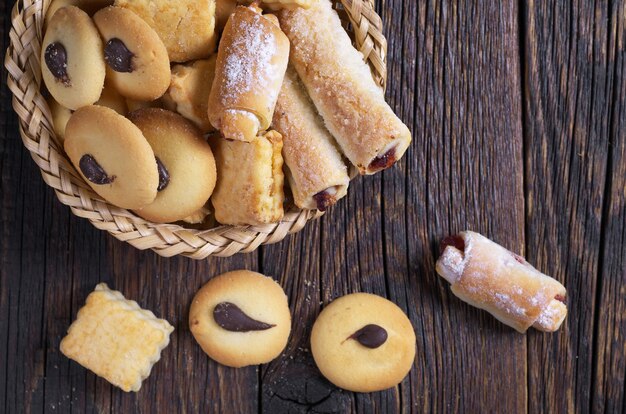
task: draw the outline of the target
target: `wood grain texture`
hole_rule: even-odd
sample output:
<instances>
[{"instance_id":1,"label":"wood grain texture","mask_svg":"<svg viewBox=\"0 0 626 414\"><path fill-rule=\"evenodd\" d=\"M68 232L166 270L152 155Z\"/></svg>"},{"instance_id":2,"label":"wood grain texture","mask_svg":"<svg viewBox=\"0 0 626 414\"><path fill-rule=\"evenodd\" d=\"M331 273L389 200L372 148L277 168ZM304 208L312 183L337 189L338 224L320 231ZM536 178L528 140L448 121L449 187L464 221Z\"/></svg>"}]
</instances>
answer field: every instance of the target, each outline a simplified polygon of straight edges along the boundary
<instances>
[{"instance_id":1,"label":"wood grain texture","mask_svg":"<svg viewBox=\"0 0 626 414\"><path fill-rule=\"evenodd\" d=\"M616 110L616 59L622 55L623 29L623 2L558 2L554 4L530 0L524 5L525 37L525 93L526 236L527 258L540 269L564 283L568 290L569 316L558 335L544 335L533 333L529 335L529 411L534 412L585 412L591 408L592 399L594 341L593 335L598 309L597 295L604 243L602 234L605 197L612 117ZM617 231L621 228L619 224L611 226ZM615 276L606 275L608 283Z\"/></svg>"},{"instance_id":2,"label":"wood grain texture","mask_svg":"<svg viewBox=\"0 0 626 414\"><path fill-rule=\"evenodd\" d=\"M378 0L377 5L389 44L387 100L413 132L414 142L399 165L383 173L353 181L348 196L318 221L310 222L302 232L250 254L198 262L183 258L165 259L120 242L72 215L43 183L40 174L21 143L5 82L0 83L0 354L0 412L172 413L177 412L273 413L502 412L626 412L626 110L625 1L509 2L445 0ZM477 230L513 251L524 253L532 264L566 284L570 314L563 328L556 334L529 333L523 336L456 298L434 270L440 238L463 229ZM338 296L358 291L377 293L397 303L411 318L417 337L415 365L400 386L382 392L361 394L340 390L324 379L316 368L308 346L311 327L321 309ZM197 345L188 328L188 308L195 292L214 275L240 268L260 271L277 279L288 295L293 324L289 344L281 356L267 365L233 369L212 362ZM102 281L176 326L171 341L139 394L125 394L59 353L58 344L86 297ZM10 0L0 3L4 49L8 41Z\"/></svg>"},{"instance_id":3,"label":"wood grain texture","mask_svg":"<svg viewBox=\"0 0 626 414\"><path fill-rule=\"evenodd\" d=\"M414 85L410 86L410 77L404 77L406 83L400 90L416 90L413 124L415 141L407 158L406 183L406 215L409 309L417 331L418 347L416 386L412 399L416 405L433 412L523 412L526 408L526 345L524 337L499 324L489 315L467 305L450 293L448 284L434 273L434 263L438 254L438 241L445 236L466 229L477 230L514 251L521 251L523 244L522 136L516 5L509 2L464 3L458 2L417 2L417 54ZM385 193L386 204L394 197ZM402 289L404 284L398 283L396 289Z\"/></svg>"},{"instance_id":4,"label":"wood grain texture","mask_svg":"<svg viewBox=\"0 0 626 414\"><path fill-rule=\"evenodd\" d=\"M16 118L11 109L8 89L3 81L0 87L3 140L0 145L1 198L2 202L1 214L0 269L0 329L3 337L0 346L2 373L0 383L4 397L0 410L7 412L17 412L21 411L40 412L44 411L46 339L44 332L46 265L43 259L46 242L40 235L46 234L44 211L50 207L52 201L37 169L19 140ZM7 29L10 25L9 4L2 4L3 51L8 44ZM39 213L33 215L29 214L34 205ZM3 69L3 78L7 75Z\"/></svg>"},{"instance_id":5,"label":"wood grain texture","mask_svg":"<svg viewBox=\"0 0 626 414\"><path fill-rule=\"evenodd\" d=\"M600 246L600 266L598 276L598 293L597 312L594 333L594 371L591 391L592 399L591 409L595 412L624 412L626 408L625 388L624 383L626 376L626 57L624 53L624 44L626 32L626 8L624 3L616 2L607 9L608 18L607 27L609 39L606 61L607 66L612 73L613 82L611 90L611 111L608 115L610 123L607 166L607 180L602 223L602 242Z\"/></svg>"}]
</instances>

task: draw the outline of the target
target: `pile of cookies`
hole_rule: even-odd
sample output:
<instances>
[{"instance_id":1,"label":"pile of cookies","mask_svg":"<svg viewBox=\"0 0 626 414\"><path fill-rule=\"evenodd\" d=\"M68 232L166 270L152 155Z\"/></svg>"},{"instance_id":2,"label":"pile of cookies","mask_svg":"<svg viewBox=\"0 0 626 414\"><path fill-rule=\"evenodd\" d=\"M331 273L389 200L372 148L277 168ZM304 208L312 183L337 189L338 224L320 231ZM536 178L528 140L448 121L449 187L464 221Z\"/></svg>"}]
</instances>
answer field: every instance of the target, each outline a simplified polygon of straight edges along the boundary
<instances>
[{"instance_id":1,"label":"pile of cookies","mask_svg":"<svg viewBox=\"0 0 626 414\"><path fill-rule=\"evenodd\" d=\"M323 375L339 387L358 392L371 392L394 387L409 373L415 357L416 338L410 321L398 306L380 296L364 293L355 293L336 299L321 312L314 325L311 336L311 350L315 361ZM219 363L234 368L267 363L278 357L286 347L291 330L291 315L286 294L281 286L270 277L246 270L237 270L214 277L199 290L193 299L189 313L189 327L195 339L207 355ZM62 353L125 391L138 391L168 343L173 327L165 320L156 318L152 312L141 309L136 302L125 299L120 292L113 291L101 283L89 296L60 344Z\"/></svg>"},{"instance_id":2,"label":"pile of cookies","mask_svg":"<svg viewBox=\"0 0 626 414\"><path fill-rule=\"evenodd\" d=\"M348 164L354 165L363 174L372 174L393 165L405 152L412 138L409 130L390 109L361 54L353 46L329 0L271 0L240 6L236 0L54 0L48 10L41 56L43 78L49 93L55 133L72 163L91 188L105 200L155 223L182 221L196 223L213 220L227 225L255 225L279 222L284 214L286 183L297 208L325 210L345 195L349 184Z\"/></svg>"}]
</instances>

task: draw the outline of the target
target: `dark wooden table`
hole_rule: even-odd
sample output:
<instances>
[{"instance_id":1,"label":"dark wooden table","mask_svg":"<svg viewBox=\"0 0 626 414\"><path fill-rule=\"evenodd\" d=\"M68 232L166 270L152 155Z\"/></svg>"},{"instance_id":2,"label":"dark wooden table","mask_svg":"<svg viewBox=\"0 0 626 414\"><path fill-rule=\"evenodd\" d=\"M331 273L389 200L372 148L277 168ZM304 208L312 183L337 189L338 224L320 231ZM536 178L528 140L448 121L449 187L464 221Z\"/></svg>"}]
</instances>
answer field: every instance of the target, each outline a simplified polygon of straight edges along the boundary
<instances>
[{"instance_id":1,"label":"dark wooden table","mask_svg":"<svg viewBox=\"0 0 626 414\"><path fill-rule=\"evenodd\" d=\"M429 1L389 0L378 3L389 43L389 101L413 132L415 140L402 162L388 172L354 181L346 198L321 219L278 244L232 258L195 261L184 258L167 259L132 248L73 216L44 184L38 170L21 143L6 84L2 81L0 160L0 412L258 412L551 412L625 412L626 328L626 18L624 1ZM523 336L457 299L434 271L437 242L442 236L464 229L477 230L517 252L567 286L569 314L561 330L552 335L531 331ZM408 313L417 334L417 354L411 374L396 388L370 395L340 391L321 378L307 349L310 327L322 307L334 298L355 291L373 292L391 299ZM267 365L236 370L209 361L187 329L187 309L196 290L214 275L240 267L277 277L289 296L294 322L291 340L283 356ZM66 358L58 350L59 343L88 293L102 280L171 322L177 331L139 393L125 394ZM7 46L11 0L1 2L3 47Z\"/></svg>"}]
</instances>

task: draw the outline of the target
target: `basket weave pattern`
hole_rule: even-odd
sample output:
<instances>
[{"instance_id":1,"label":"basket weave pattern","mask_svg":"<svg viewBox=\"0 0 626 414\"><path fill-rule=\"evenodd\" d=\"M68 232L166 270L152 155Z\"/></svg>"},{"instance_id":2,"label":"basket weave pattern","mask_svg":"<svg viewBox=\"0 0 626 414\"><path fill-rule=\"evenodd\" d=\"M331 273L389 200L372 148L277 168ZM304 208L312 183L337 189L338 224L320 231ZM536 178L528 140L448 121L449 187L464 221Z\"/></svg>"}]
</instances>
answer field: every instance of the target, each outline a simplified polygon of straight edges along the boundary
<instances>
[{"instance_id":1,"label":"basket weave pattern","mask_svg":"<svg viewBox=\"0 0 626 414\"><path fill-rule=\"evenodd\" d=\"M160 255L168 257L181 254L195 259L201 259L211 256L229 256L241 252L251 252L262 244L276 243L291 233L301 230L308 220L321 216L321 212L299 209L293 206L279 223L257 226L221 226L207 230L190 229L174 224L155 224L142 219L128 211L107 203L86 184L74 168L54 138L51 113L41 91L40 55L45 11L51 2L42 0L18 0L13 8L11 18L10 44L5 57L5 66L8 72L7 84L13 95L13 107L18 116L20 132L23 143L40 169L45 183L54 189L60 202L70 207L73 214L87 219L97 228L108 232L118 239L129 243L139 249L151 249ZM373 0L334 0L335 6L347 27L348 18L356 46L370 65L374 79L384 89L386 80L386 41L382 33L382 23L373 6Z\"/></svg>"}]
</instances>

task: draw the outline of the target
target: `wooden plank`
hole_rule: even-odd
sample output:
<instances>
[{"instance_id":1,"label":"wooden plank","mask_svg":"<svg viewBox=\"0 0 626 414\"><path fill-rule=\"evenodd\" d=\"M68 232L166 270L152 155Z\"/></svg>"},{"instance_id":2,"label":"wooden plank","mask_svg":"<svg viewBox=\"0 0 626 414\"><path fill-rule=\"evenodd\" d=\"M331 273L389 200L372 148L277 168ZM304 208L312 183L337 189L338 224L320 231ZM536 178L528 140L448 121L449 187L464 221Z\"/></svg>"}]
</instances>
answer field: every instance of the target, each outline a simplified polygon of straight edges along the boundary
<instances>
[{"instance_id":1,"label":"wooden plank","mask_svg":"<svg viewBox=\"0 0 626 414\"><path fill-rule=\"evenodd\" d=\"M6 317L5 355L7 355L5 377L6 396L5 407L7 412L17 412L21 410L38 412L44 409L45 338L43 334L42 323L43 318L45 273L44 252L45 240L41 235L45 233L42 213L32 213L40 207L47 206L45 198L50 196L51 191L46 189L37 168L21 145L16 133L16 125L11 123L12 130L5 141L2 157L3 183L3 225L1 249L2 253L2 290L7 292L3 297L3 308L8 310Z\"/></svg>"},{"instance_id":2,"label":"wooden plank","mask_svg":"<svg viewBox=\"0 0 626 414\"><path fill-rule=\"evenodd\" d=\"M18 130L17 118L12 109L10 92L3 80L0 84L0 129L3 134L0 142L0 255L0 412L41 412L45 409L44 400L46 359L44 325L45 283L45 237L46 224L42 211L51 206L52 191L45 186L38 169L22 145ZM2 42L2 50L6 50L8 43L8 33L11 26L10 13L12 2L3 2L0 6ZM3 67L1 74L5 80L7 72Z\"/></svg>"},{"instance_id":3,"label":"wooden plank","mask_svg":"<svg viewBox=\"0 0 626 414\"><path fill-rule=\"evenodd\" d=\"M71 282L70 289L65 293L65 300L68 301L68 291L70 297L71 311L65 326L66 330L75 318L78 311L84 304L87 296L99 282L110 282L108 276L111 272L107 256L106 242L109 237L106 233L98 231L87 221L73 216L70 222L69 240L66 246L69 253L69 273L64 277ZM58 381L70 385L71 404L72 410L78 412L101 412L105 413L111 411L111 393L113 389L106 380L101 379L79 365L65 358L65 364L68 368L69 381L64 379ZM61 337L52 346L54 351L57 352Z\"/></svg>"},{"instance_id":4,"label":"wooden plank","mask_svg":"<svg viewBox=\"0 0 626 414\"><path fill-rule=\"evenodd\" d=\"M263 270L267 273L288 271L285 285L292 304L294 331L287 350L280 359L271 363L263 375L263 412L390 412L394 412L402 405L397 388L375 393L353 393L339 389L323 378L315 365L309 350L310 330L322 306L340 296L355 292L367 292L387 296L382 242L381 193L382 175L357 178L351 182L348 195L328 212L317 225L312 223L289 244L289 250L278 246L268 246L263 249ZM319 231L315 229L314 225L319 226Z\"/></svg>"},{"instance_id":5,"label":"wooden plank","mask_svg":"<svg viewBox=\"0 0 626 414\"><path fill-rule=\"evenodd\" d=\"M596 307L597 319L595 323L594 372L591 407L593 412L626 412L626 402L624 385L626 378L626 180L626 58L624 54L624 42L626 31L624 2L615 2L608 11L608 25L609 41L607 55L607 65L613 72L612 103L610 139L608 151L607 197L603 214L603 235L601 247L601 266L599 270L598 302Z\"/></svg>"},{"instance_id":6,"label":"wooden plank","mask_svg":"<svg viewBox=\"0 0 626 414\"><path fill-rule=\"evenodd\" d=\"M10 389L14 391L13 385L9 388L8 380L9 359L8 352L11 345L9 334L11 323L17 321L17 305L16 298L14 293L18 287L20 240L14 240L19 234L19 224L23 213L21 196L17 193L20 177L18 171L22 158L14 155L20 150L21 143L15 132L9 135L9 131L16 131L16 118L13 114L7 95L6 82L1 82L0 87L0 128L3 132L3 137L0 141L0 306L0 410L7 412L9 399L13 400L14 396L10 396ZM0 8L4 12L2 22L2 44L4 50L7 42L5 34L9 22L6 7L3 3Z\"/></svg>"},{"instance_id":7,"label":"wooden plank","mask_svg":"<svg viewBox=\"0 0 626 414\"><path fill-rule=\"evenodd\" d=\"M386 281L386 296L403 309L415 326L418 318L414 311L416 303L409 299L409 288L416 283L409 270L409 258L407 248L408 237L414 237L412 229L407 229L407 213L412 207L407 204L408 166L411 162L403 161L391 169L383 172L381 206L382 233L380 241L382 245L384 258L383 264ZM398 115L411 129L414 141L412 145L416 145L421 128L415 123L417 59L417 31L421 28L418 24L418 2L404 2L404 4L385 3L379 8L388 42L388 69L389 87L385 97ZM408 376L397 388L397 399L401 404L402 412L408 413L427 409L420 401L422 393L418 384L416 363ZM410 148L405 156L408 160L416 157L415 148ZM418 345L416 361L423 359Z\"/></svg>"},{"instance_id":8,"label":"wooden plank","mask_svg":"<svg viewBox=\"0 0 626 414\"><path fill-rule=\"evenodd\" d=\"M263 273L278 280L288 296L292 317L292 329L289 342L284 352L276 359L263 367L261 374L261 411L269 413L297 412L325 412L340 411L346 407L342 392L338 390L324 379L316 368L309 349L311 328L321 308L320 297L321 276L320 257L320 232L321 224L319 220L307 224L304 230L279 244L263 247L261 252Z\"/></svg>"},{"instance_id":9,"label":"wooden plank","mask_svg":"<svg viewBox=\"0 0 626 414\"><path fill-rule=\"evenodd\" d=\"M262 249L260 264L256 254L195 262L185 259L162 259L149 252L140 252L101 233L84 220L70 218L68 231L63 225L68 210L58 204L21 146L2 83L2 125L6 138L0 141L2 189L0 196L0 411L63 409L68 389L75 411L170 412L174 410L242 412L340 408L352 411L482 411L519 412L528 411L609 410L624 409L624 280L625 268L624 165L623 3L588 5L583 3L548 5L530 1L521 9L524 24L527 139L525 145L528 198L526 253L530 261L567 284L571 314L562 332L552 335L529 333L528 340L495 322L491 317L458 301L433 271L438 238L468 226L519 252L524 250L522 165L517 24L517 4L469 4L451 1L384 1L382 14L390 43L390 88L386 96L414 132L415 142L401 165L376 177L361 179L352 186L349 197L321 220L280 244ZM357 290L371 291L388 297L408 312L419 338L416 365L401 387L381 393L356 395L338 390L320 377L308 352L308 333L323 301ZM241 267L258 269L261 263L263 271L279 278L289 295L294 317L294 332L286 353L266 367L237 370L219 366L204 355L187 330L188 305L195 291L214 274ZM141 394L124 394L82 368L63 359L57 348L62 332L99 279L174 323L177 330ZM528 397L526 387L526 351L529 359ZM66 287L72 299L63 301Z\"/></svg>"},{"instance_id":10,"label":"wooden plank","mask_svg":"<svg viewBox=\"0 0 626 414\"><path fill-rule=\"evenodd\" d=\"M321 296L324 303L344 294L356 291L368 291L390 297L408 312L415 324L435 317L442 326L444 318L433 316L441 313L441 305L428 294L419 301L414 298L424 296L414 272L413 252L431 251L432 237L441 237L452 228L459 230L469 225L501 236L500 241L521 252L523 244L523 194L521 182L521 120L519 72L506 73L509 68L518 68L516 8L496 6L486 11L485 22L495 20L494 44L481 62L479 55L467 56L459 44L454 56L468 65L474 63L507 74L492 86L494 73L485 72L474 90L461 70L443 63L439 69L424 50L417 66L408 62L412 74L429 73L424 66L430 65L438 74L442 91L429 91L422 104L442 94L470 113L472 118L457 119L446 136L468 160L478 155L488 172L517 166L518 175L492 175L481 180L479 168L469 169L475 179L470 184L477 195L458 203L474 214L469 217L462 211L448 211L446 215L437 214L440 205L430 204L429 209L443 224L433 228L419 212L424 196L435 199L437 188L423 188L424 182L413 178L424 174L407 174L409 168L425 173L427 168L418 152L437 145L440 129L418 129L415 146L408 158L408 165L385 173L382 184L379 177L367 177L353 182L348 197L323 217L321 231ZM419 341L431 341L424 345L418 343L418 365L424 372L415 372L398 388L374 394L330 393L322 387L331 407L358 412L410 411L411 407L467 410L488 407L521 411L526 406L525 345L524 338L454 299L453 317L466 327L461 337L448 324L446 333L433 329L433 322L418 329ZM403 47L391 45L397 56L403 51L414 51L417 34L405 27L412 27L411 17L418 18L414 4L390 3L383 17L400 19L399 24L387 23L386 27L395 27L406 36ZM410 80L394 83L399 67L391 63L391 80L388 96L411 122L414 110L412 92L413 76L396 78ZM457 13L451 16L443 3L428 20L442 32L436 42L442 48L460 34L439 26L443 12L446 19L458 19ZM463 188L465 177L451 171L433 178L442 185ZM441 107L443 111L425 116L435 125L448 127L451 107ZM412 218L430 230L421 235L427 241L418 247L413 239L416 226L406 223ZM447 300L447 288L432 274L434 262L427 257L430 283L438 285L440 296ZM415 200L405 200L400 190L406 188L405 173L416 189ZM506 370L519 373L494 385L489 379ZM481 148L480 144L492 136L511 138L498 140L492 148ZM471 209L477 205L485 205L499 212L494 220L488 208L485 213ZM470 88L472 95L460 98L452 94L461 87ZM284 397L286 407L300 407L304 402ZM437 355L441 353L449 355L449 360L424 359L424 355ZM286 267L274 255L264 258L263 263L280 263L279 269ZM507 121L494 116L505 109L513 115ZM481 104L489 119L481 120L475 103ZM474 145L470 149L458 148L461 137ZM493 400L493 386L501 390L502 398ZM486 335L471 326L478 324L490 329ZM480 133L464 133L475 123L480 129ZM445 163L441 158L432 157L435 167ZM462 10L462 19L470 19L470 10ZM315 378L315 372L299 373L307 378ZM480 45L480 33L476 31L474 41ZM502 348L511 351L506 358L502 357ZM432 376L424 375L426 368L432 369ZM428 90L427 84L422 83L422 93ZM389 61L408 63L392 57ZM446 386L448 393L437 394ZM459 163L455 167L459 170L466 166ZM447 334L443 340L437 340L438 336ZM294 370L294 366L277 372ZM484 392L467 392L467 388ZM424 124L415 120L414 127ZM427 24L423 13L421 23Z\"/></svg>"},{"instance_id":11,"label":"wooden plank","mask_svg":"<svg viewBox=\"0 0 626 414\"><path fill-rule=\"evenodd\" d=\"M20 260L22 243L21 232L21 225L24 215L24 199L19 191L22 178L20 172L22 161L30 162L21 149L22 145L17 132L17 122L8 98L10 94L5 81L0 83L0 129L3 134L0 142L0 278L0 411L6 412L19 406L24 401L24 394L17 395L18 391L15 381L15 369L21 362L9 357L11 352L15 352L17 345L17 324L20 319L18 313L19 291L21 275ZM8 44L8 30L10 26L9 5L3 2L0 6L2 14L1 28L2 36L2 49L5 50ZM3 68L2 75L6 73Z\"/></svg>"},{"instance_id":12,"label":"wooden plank","mask_svg":"<svg viewBox=\"0 0 626 414\"><path fill-rule=\"evenodd\" d=\"M467 229L478 231L516 252L523 251L524 233L522 139L517 7L516 2L486 2L428 1L414 2L395 3L392 19L397 24L410 17L415 19L415 34L409 29L410 22L402 29L404 48L402 81L395 86L399 90L393 94L401 112L412 125L414 141L405 160L406 188L403 201L400 171L385 176L386 251L389 277L390 297L400 303L406 302L416 330L417 348L416 366L410 378L410 404L414 410L433 412L524 412L526 408L526 339L489 315L464 303L450 293L448 284L435 274L434 265L438 252L438 241L446 235ZM397 277L405 261L407 265L404 279ZM398 257L397 251L406 251L406 258ZM405 219L405 239L400 229ZM415 52L415 62L409 57Z\"/></svg>"},{"instance_id":13,"label":"wooden plank","mask_svg":"<svg viewBox=\"0 0 626 414\"><path fill-rule=\"evenodd\" d=\"M534 332L528 335L529 411L562 412L586 411L590 408L593 376L593 340L596 294L601 253L601 230L611 119L614 108L613 97L615 40L623 41L623 34L615 33L612 23L617 18L606 2L591 2L579 1L550 3L532 0L525 2L522 13L525 29L525 112L527 259L541 270L564 283L568 291L569 315L559 333L550 335Z\"/></svg>"},{"instance_id":14,"label":"wooden plank","mask_svg":"<svg viewBox=\"0 0 626 414\"><path fill-rule=\"evenodd\" d=\"M68 360L59 351L60 340L64 337L71 320L72 315L71 311L72 301L68 299L68 292L72 292L72 280L70 268L69 254L70 210L57 201L52 191L48 189L49 194L42 210L36 212L43 217L44 231L40 236L44 241L44 248L41 253L44 257L45 269L45 287L44 291L42 335L45 343L44 398L44 408L49 411L53 410L68 411L72 405L72 393L70 381L65 380L69 374L70 365Z\"/></svg>"},{"instance_id":15,"label":"wooden plank","mask_svg":"<svg viewBox=\"0 0 626 414\"><path fill-rule=\"evenodd\" d=\"M352 181L347 197L328 214L322 222L321 253L322 264L321 299L325 306L336 298L353 292L367 292L387 297L385 272L382 243L381 176L371 176L369 177L360 177ZM372 393L354 393L344 392L344 398L338 400L342 406L346 406L355 412L392 412L401 406L398 386L388 390Z\"/></svg>"}]
</instances>

